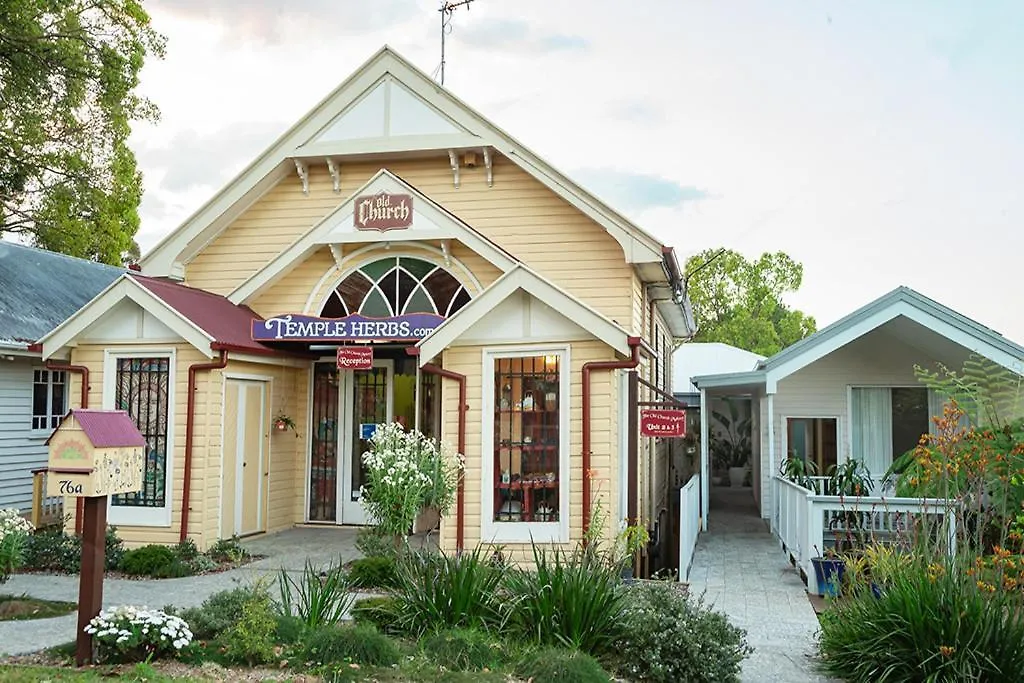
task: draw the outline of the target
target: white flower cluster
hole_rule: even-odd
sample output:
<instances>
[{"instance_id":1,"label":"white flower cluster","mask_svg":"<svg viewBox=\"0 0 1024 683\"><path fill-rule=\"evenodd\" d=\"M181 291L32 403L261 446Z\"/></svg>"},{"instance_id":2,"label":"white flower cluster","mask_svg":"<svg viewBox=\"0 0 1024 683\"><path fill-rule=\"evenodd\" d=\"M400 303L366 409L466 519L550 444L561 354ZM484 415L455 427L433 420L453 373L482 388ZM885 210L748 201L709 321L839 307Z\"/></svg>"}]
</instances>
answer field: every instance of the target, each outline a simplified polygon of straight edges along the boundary
<instances>
[{"instance_id":1,"label":"white flower cluster","mask_svg":"<svg viewBox=\"0 0 1024 683\"><path fill-rule=\"evenodd\" d=\"M159 649L167 649L172 646L177 651L192 643L193 635L186 622L177 616L169 615L162 611L127 605L102 610L85 628L85 631L101 642L115 647L132 645L153 646Z\"/></svg>"},{"instance_id":2,"label":"white flower cluster","mask_svg":"<svg viewBox=\"0 0 1024 683\"><path fill-rule=\"evenodd\" d=\"M27 535L33 533L33 527L31 523L20 515L18 510L10 508L0 508L0 543L9 534L15 533Z\"/></svg>"}]
</instances>

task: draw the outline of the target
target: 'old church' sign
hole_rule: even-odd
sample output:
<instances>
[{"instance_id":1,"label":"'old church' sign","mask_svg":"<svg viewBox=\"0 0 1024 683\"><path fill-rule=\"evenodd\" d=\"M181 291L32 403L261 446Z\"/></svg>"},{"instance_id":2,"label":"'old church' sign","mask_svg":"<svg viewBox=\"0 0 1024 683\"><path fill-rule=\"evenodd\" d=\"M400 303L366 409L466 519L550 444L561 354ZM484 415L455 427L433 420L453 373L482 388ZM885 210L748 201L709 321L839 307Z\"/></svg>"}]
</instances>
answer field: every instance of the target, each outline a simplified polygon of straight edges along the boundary
<instances>
[{"instance_id":1,"label":"'old church' sign","mask_svg":"<svg viewBox=\"0 0 1024 683\"><path fill-rule=\"evenodd\" d=\"M390 230L407 228L412 225L413 217L413 199L411 195L405 194L391 194L383 191L376 194L357 197L354 203L353 219L355 228L360 230L384 232Z\"/></svg>"}]
</instances>

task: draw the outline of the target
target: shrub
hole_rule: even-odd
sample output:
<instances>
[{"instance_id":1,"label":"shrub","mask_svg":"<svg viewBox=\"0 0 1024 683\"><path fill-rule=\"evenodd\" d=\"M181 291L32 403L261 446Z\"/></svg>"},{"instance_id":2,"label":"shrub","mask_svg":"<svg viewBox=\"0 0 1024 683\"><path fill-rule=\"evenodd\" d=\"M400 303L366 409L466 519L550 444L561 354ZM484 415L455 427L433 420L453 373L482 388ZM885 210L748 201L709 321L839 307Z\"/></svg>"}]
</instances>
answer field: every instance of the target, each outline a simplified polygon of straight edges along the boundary
<instances>
[{"instance_id":1,"label":"shrub","mask_svg":"<svg viewBox=\"0 0 1024 683\"><path fill-rule=\"evenodd\" d=\"M732 625L725 616L706 607L702 597L694 600L681 593L676 585L640 584L627 589L623 634L615 645L618 672L631 678L666 683L681 681L716 683L738 680L741 663L753 650L747 644L745 631Z\"/></svg>"},{"instance_id":2,"label":"shrub","mask_svg":"<svg viewBox=\"0 0 1024 683\"><path fill-rule=\"evenodd\" d=\"M265 590L256 589L242 605L240 619L218 638L224 658L229 662L251 666L269 663L275 660L276 656L274 639L278 625L269 595Z\"/></svg>"},{"instance_id":3,"label":"shrub","mask_svg":"<svg viewBox=\"0 0 1024 683\"><path fill-rule=\"evenodd\" d=\"M179 651L191 643L193 635L186 622L182 619L159 610L152 610L131 606L121 606L103 610L89 622L85 630L93 636L101 661L131 662L145 661Z\"/></svg>"},{"instance_id":4,"label":"shrub","mask_svg":"<svg viewBox=\"0 0 1024 683\"><path fill-rule=\"evenodd\" d=\"M517 674L532 681L532 683L607 683L612 679L593 658L581 652L556 648L546 648L527 655L516 668Z\"/></svg>"},{"instance_id":5,"label":"shrub","mask_svg":"<svg viewBox=\"0 0 1024 683\"><path fill-rule=\"evenodd\" d=\"M24 567L40 571L51 571L71 573L77 573L80 567L81 551L81 542L79 537L66 534L60 526L55 526L41 529L27 538L24 549Z\"/></svg>"},{"instance_id":6,"label":"shrub","mask_svg":"<svg viewBox=\"0 0 1024 683\"><path fill-rule=\"evenodd\" d=\"M605 651L620 635L624 601L624 594L618 565L609 562L595 550L578 549L570 553L558 549L551 551L533 545L534 568L515 568L506 575L505 587L512 596L508 601L509 625L532 641L544 645L560 645L595 654Z\"/></svg>"},{"instance_id":7,"label":"shrub","mask_svg":"<svg viewBox=\"0 0 1024 683\"><path fill-rule=\"evenodd\" d=\"M5 583L13 572L21 566L24 559L24 551L27 540L33 530L31 523L21 517L16 509L5 508L0 510L0 584Z\"/></svg>"},{"instance_id":8,"label":"shrub","mask_svg":"<svg viewBox=\"0 0 1024 683\"><path fill-rule=\"evenodd\" d=\"M126 551L123 542L118 535L116 527L108 526L106 530L105 539L105 570L113 570L119 567L124 555ZM80 538L77 545L80 551ZM80 564L80 554L79 552L78 564Z\"/></svg>"},{"instance_id":9,"label":"shrub","mask_svg":"<svg viewBox=\"0 0 1024 683\"><path fill-rule=\"evenodd\" d=\"M250 553L242 545L239 536L235 535L230 538L218 540L208 549L207 554L214 562L237 564L249 557Z\"/></svg>"},{"instance_id":10,"label":"shrub","mask_svg":"<svg viewBox=\"0 0 1024 683\"><path fill-rule=\"evenodd\" d=\"M396 582L396 560L392 557L375 556L358 559L352 562L348 570L349 580L352 586L360 588L392 588Z\"/></svg>"},{"instance_id":11,"label":"shrub","mask_svg":"<svg viewBox=\"0 0 1024 683\"><path fill-rule=\"evenodd\" d=\"M351 617L356 624L370 624L385 632L393 628L398 610L398 601L393 597L374 597L356 600L351 609Z\"/></svg>"},{"instance_id":12,"label":"shrub","mask_svg":"<svg viewBox=\"0 0 1024 683\"><path fill-rule=\"evenodd\" d=\"M126 574L139 576L152 575L163 567L175 561L175 555L169 547L158 544L151 544L132 550L125 551L120 563L119 568Z\"/></svg>"},{"instance_id":13,"label":"shrub","mask_svg":"<svg viewBox=\"0 0 1024 683\"><path fill-rule=\"evenodd\" d=\"M306 661L310 663L327 664L345 662L374 666L392 666L400 660L400 653L396 644L370 625L357 625L355 626L322 626L313 630L305 639L303 655Z\"/></svg>"},{"instance_id":14,"label":"shrub","mask_svg":"<svg viewBox=\"0 0 1024 683\"><path fill-rule=\"evenodd\" d=\"M426 635L421 641L422 649L430 658L450 669L460 671L490 669L498 667L506 658L507 652L506 647L484 632L472 629L449 629Z\"/></svg>"},{"instance_id":15,"label":"shrub","mask_svg":"<svg viewBox=\"0 0 1024 683\"><path fill-rule=\"evenodd\" d=\"M362 528L358 531L355 543L356 549L365 557L394 557L396 553L395 542L394 537L384 534L376 526L367 526Z\"/></svg>"},{"instance_id":16,"label":"shrub","mask_svg":"<svg viewBox=\"0 0 1024 683\"><path fill-rule=\"evenodd\" d=\"M276 623L275 636L276 642L287 645L292 645L298 643L302 638L306 631L306 626L299 618L277 615L275 619Z\"/></svg>"},{"instance_id":17,"label":"shrub","mask_svg":"<svg viewBox=\"0 0 1024 683\"><path fill-rule=\"evenodd\" d=\"M501 574L486 560L479 545L475 550L454 555L440 554L411 553L401 559L397 564L395 596L397 601L396 625L401 629L418 635L427 631L451 627L468 627L488 629L501 621L499 586Z\"/></svg>"},{"instance_id":18,"label":"shrub","mask_svg":"<svg viewBox=\"0 0 1024 683\"><path fill-rule=\"evenodd\" d=\"M295 616L310 628L337 623L343 618L351 605L354 598L349 592L349 586L347 577L339 565L332 564L322 571L316 569L308 559L300 577L296 582L285 568L280 569L278 580L279 594L279 611L286 616Z\"/></svg>"},{"instance_id":19,"label":"shrub","mask_svg":"<svg viewBox=\"0 0 1024 683\"><path fill-rule=\"evenodd\" d=\"M193 570L189 565L175 557L170 563L158 567L149 574L153 578L161 579L168 578L179 578L193 575Z\"/></svg>"},{"instance_id":20,"label":"shrub","mask_svg":"<svg viewBox=\"0 0 1024 683\"><path fill-rule=\"evenodd\" d=\"M174 567L154 575L158 578L167 578L200 574L216 568L218 564L207 555L201 553L190 537L170 547L175 557Z\"/></svg>"},{"instance_id":21,"label":"shrub","mask_svg":"<svg viewBox=\"0 0 1024 683\"><path fill-rule=\"evenodd\" d=\"M244 605L259 593L267 590L261 586L251 586L221 591L211 595L203 602L201 607L190 608L182 611L181 616L189 623L196 638L206 640L215 638L232 626L241 618Z\"/></svg>"},{"instance_id":22,"label":"shrub","mask_svg":"<svg viewBox=\"0 0 1024 683\"><path fill-rule=\"evenodd\" d=\"M954 560L942 560L927 564L927 560L916 559L914 564L898 569L879 596L862 590L836 602L823 614L820 641L823 669L831 674L852 682L917 680L954 681L992 681L1015 680L1024 669L1024 614L1019 593L997 589L995 585L968 574L969 569Z\"/></svg>"}]
</instances>

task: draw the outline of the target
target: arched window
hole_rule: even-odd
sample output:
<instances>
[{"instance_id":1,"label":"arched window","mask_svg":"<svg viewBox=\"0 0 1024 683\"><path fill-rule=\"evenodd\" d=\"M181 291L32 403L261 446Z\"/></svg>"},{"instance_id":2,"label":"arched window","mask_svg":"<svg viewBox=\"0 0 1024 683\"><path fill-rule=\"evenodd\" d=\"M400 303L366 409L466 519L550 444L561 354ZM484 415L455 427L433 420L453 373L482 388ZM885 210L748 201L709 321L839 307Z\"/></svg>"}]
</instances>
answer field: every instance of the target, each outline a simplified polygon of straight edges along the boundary
<instances>
[{"instance_id":1,"label":"arched window","mask_svg":"<svg viewBox=\"0 0 1024 683\"><path fill-rule=\"evenodd\" d=\"M470 296L463 285L445 269L424 260L403 256L377 260L364 265L347 276L329 296L321 312L321 318L340 318L357 313L369 317L381 318L413 313L429 313L448 317L470 302Z\"/></svg>"}]
</instances>

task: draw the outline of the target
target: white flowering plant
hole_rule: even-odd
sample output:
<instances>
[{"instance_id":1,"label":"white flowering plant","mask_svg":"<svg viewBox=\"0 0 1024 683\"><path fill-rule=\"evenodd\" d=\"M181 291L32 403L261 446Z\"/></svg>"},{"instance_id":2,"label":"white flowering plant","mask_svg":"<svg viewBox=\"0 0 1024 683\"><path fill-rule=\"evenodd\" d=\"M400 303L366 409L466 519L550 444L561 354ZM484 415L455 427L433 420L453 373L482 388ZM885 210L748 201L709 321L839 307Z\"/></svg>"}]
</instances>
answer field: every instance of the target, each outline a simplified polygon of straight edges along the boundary
<instances>
[{"instance_id":1,"label":"white flowering plant","mask_svg":"<svg viewBox=\"0 0 1024 683\"><path fill-rule=\"evenodd\" d=\"M187 623L179 617L160 610L151 610L145 607L125 605L103 610L85 626L86 633L92 635L102 661L128 662L133 661L148 661L169 654L175 654L192 643L193 635Z\"/></svg>"},{"instance_id":2,"label":"white flowering plant","mask_svg":"<svg viewBox=\"0 0 1024 683\"><path fill-rule=\"evenodd\" d=\"M399 423L379 424L370 440L370 450L361 456L366 469L364 484L361 488L361 502L382 533L400 536L408 534L417 517L424 508L433 507L444 517L454 503L459 479L464 468L464 456L455 452L449 445L427 437L417 430L406 431Z\"/></svg>"},{"instance_id":3,"label":"white flowering plant","mask_svg":"<svg viewBox=\"0 0 1024 683\"><path fill-rule=\"evenodd\" d=\"M13 572L21 565L25 543L29 536L34 530L32 524L21 516L18 510L10 508L1 508L0 513L0 584L5 583Z\"/></svg>"}]
</instances>

